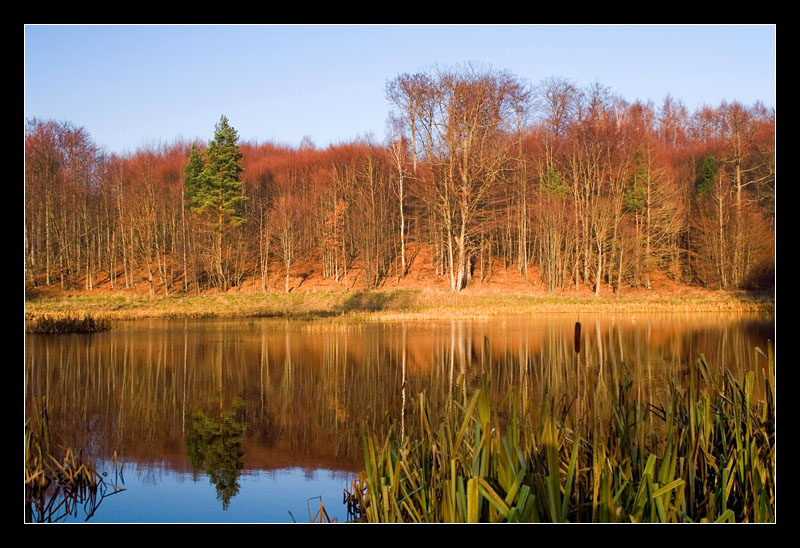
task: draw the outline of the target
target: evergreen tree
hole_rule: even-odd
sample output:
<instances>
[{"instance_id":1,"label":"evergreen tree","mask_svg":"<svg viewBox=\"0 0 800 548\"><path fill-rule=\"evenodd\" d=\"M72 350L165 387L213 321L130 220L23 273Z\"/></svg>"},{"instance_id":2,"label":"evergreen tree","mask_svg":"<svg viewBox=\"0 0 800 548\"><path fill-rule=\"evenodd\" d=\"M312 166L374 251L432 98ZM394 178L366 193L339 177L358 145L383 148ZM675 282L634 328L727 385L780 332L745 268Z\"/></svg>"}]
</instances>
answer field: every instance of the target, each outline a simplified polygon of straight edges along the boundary
<instances>
[{"instance_id":1,"label":"evergreen tree","mask_svg":"<svg viewBox=\"0 0 800 548\"><path fill-rule=\"evenodd\" d=\"M646 168L644 164L644 157L642 151L636 151L634 159L634 173L632 186L626 189L623 194L625 205L630 211L635 212L643 211L647 204L647 194L645 188L642 186L644 181L646 181L648 176Z\"/></svg>"},{"instance_id":2,"label":"evergreen tree","mask_svg":"<svg viewBox=\"0 0 800 548\"><path fill-rule=\"evenodd\" d=\"M193 208L197 207L196 199L198 195L203 175L205 164L202 156L196 144L193 143L190 154L188 165L184 168L185 193L185 197L190 207Z\"/></svg>"},{"instance_id":3,"label":"evergreen tree","mask_svg":"<svg viewBox=\"0 0 800 548\"><path fill-rule=\"evenodd\" d=\"M549 167L546 172L544 180L544 184L542 190L544 193L558 196L564 196L568 194L569 188L564 183L562 175L556 169Z\"/></svg>"},{"instance_id":4,"label":"evergreen tree","mask_svg":"<svg viewBox=\"0 0 800 548\"><path fill-rule=\"evenodd\" d=\"M214 258L219 279L218 284L222 290L227 289L228 280L223 242L227 227L240 227L245 221L243 209L248 199L242 193L242 185L239 176L243 169L241 163L242 155L238 146L238 134L223 114L215 128L215 135L205 151L205 162L194 145L185 171L186 188L191 210L198 215L205 216L211 229L216 235Z\"/></svg>"},{"instance_id":5,"label":"evergreen tree","mask_svg":"<svg viewBox=\"0 0 800 548\"><path fill-rule=\"evenodd\" d=\"M710 191L713 186L715 177L719 168L714 156L709 156L705 158L702 168L701 176L700 180L696 186L696 191L698 196L702 196Z\"/></svg>"},{"instance_id":6,"label":"evergreen tree","mask_svg":"<svg viewBox=\"0 0 800 548\"><path fill-rule=\"evenodd\" d=\"M198 175L197 182L192 195L193 211L200 214L210 212L217 221L216 230L223 231L224 225L239 226L246 221L242 215L242 208L247 199L242 193L242 184L239 178L242 168L240 163L242 156L237 143L238 135L235 129L229 125L227 118L223 115L215 128L215 136L208 146L203 170ZM197 162L192 168L192 156L190 156L190 164L187 168L197 169ZM187 191L189 186L187 180Z\"/></svg>"}]
</instances>

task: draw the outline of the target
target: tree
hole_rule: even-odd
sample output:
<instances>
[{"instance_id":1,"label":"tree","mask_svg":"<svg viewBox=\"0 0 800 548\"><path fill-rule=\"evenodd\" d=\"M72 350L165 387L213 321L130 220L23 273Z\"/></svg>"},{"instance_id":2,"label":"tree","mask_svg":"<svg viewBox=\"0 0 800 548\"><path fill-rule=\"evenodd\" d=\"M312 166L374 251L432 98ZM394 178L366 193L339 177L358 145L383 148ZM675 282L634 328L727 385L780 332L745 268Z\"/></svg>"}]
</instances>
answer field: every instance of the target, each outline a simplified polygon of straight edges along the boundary
<instances>
[{"instance_id":1,"label":"tree","mask_svg":"<svg viewBox=\"0 0 800 548\"><path fill-rule=\"evenodd\" d=\"M681 103L668 96L659 109L649 102L629 104L599 84L582 89L566 80L546 79L533 94L513 75L469 66L397 77L387 84L391 135L383 147L361 140L318 149L306 138L300 147L239 142L237 133L223 115L209 144L180 142L161 148L142 148L131 154L106 156L85 130L66 122L29 120L25 131L25 200L24 255L26 284L92 289L107 283L132 288L146 280L152 293L171 294L183 270L183 291L226 288L251 282L267 292L270 264L281 262L288 276L299 264L345 285L380 286L392 269L400 281L417 256L429 257L436 276L448 277L451 291L461 291L480 270L480 283L491 281L496 257L502 260L504 278L512 264L534 284L537 270L547 290L590 287L599 292L603 282L619 295L621 287L649 286L648 273L717 287L763 288L774 282L775 190L775 111L760 105L721 104L689 114ZM347 280L354 268L364 268L358 275ZM532 125L526 115L539 114Z\"/></svg>"},{"instance_id":2,"label":"tree","mask_svg":"<svg viewBox=\"0 0 800 548\"><path fill-rule=\"evenodd\" d=\"M58 196L63 177L61 172L62 156L59 146L60 134L65 130L61 125L54 122L43 122L35 119L28 122L26 129L25 146L25 203L26 219L25 228L26 250L26 269L30 278L35 281L35 271L42 263L45 274L45 283L50 286L55 254L55 201Z\"/></svg>"},{"instance_id":3,"label":"tree","mask_svg":"<svg viewBox=\"0 0 800 548\"><path fill-rule=\"evenodd\" d=\"M539 189L536 215L537 219L537 233L540 243L540 274L548 292L552 292L558 287L564 288L569 267L568 262L570 242L574 235L570 233L575 229L570 220L570 189L566 186L560 173L551 166L545 173L540 175L540 185Z\"/></svg>"},{"instance_id":4,"label":"tree","mask_svg":"<svg viewBox=\"0 0 800 548\"><path fill-rule=\"evenodd\" d=\"M491 189L500 179L509 157L507 137L513 129L521 84L510 74L483 70L469 65L460 71L442 71L431 77L426 75L402 76L389 86L389 97L401 111L400 117L409 121L407 125L413 150L421 132L425 160L431 164L430 194L445 244L451 291L460 291L465 287L470 274L472 256L481 225L480 220L489 214L487 204ZM404 85L414 82L413 90Z\"/></svg>"},{"instance_id":5,"label":"tree","mask_svg":"<svg viewBox=\"0 0 800 548\"><path fill-rule=\"evenodd\" d=\"M405 213L404 209L405 205L405 166L406 144L402 137L397 139L392 139L389 145L389 152L392 160L397 170L397 179L396 192L398 200L399 224L399 233L401 256L401 278L407 274L408 267L406 258L405 221ZM394 124L391 129L394 133Z\"/></svg>"},{"instance_id":6,"label":"tree","mask_svg":"<svg viewBox=\"0 0 800 548\"><path fill-rule=\"evenodd\" d=\"M712 189L717 171L718 171L718 164L713 156L707 156L705 159L702 167L701 176L696 186L696 192L699 197L707 193Z\"/></svg>"},{"instance_id":7,"label":"tree","mask_svg":"<svg viewBox=\"0 0 800 548\"><path fill-rule=\"evenodd\" d=\"M560 137L564 134L575 109L577 97L579 93L574 84L568 80L550 77L540 84L539 92L544 121L551 137Z\"/></svg>"},{"instance_id":8,"label":"tree","mask_svg":"<svg viewBox=\"0 0 800 548\"><path fill-rule=\"evenodd\" d=\"M289 293L290 289L289 284L291 266L296 254L296 248L298 244L299 202L296 196L285 192L278 195L274 202L270 215L275 224L274 235L280 248L285 270L285 292Z\"/></svg>"},{"instance_id":9,"label":"tree","mask_svg":"<svg viewBox=\"0 0 800 548\"><path fill-rule=\"evenodd\" d=\"M188 163L184 170L184 177L185 195L192 206L192 202L197 197L199 193L205 165L202 155L196 143L192 143L191 149Z\"/></svg>"},{"instance_id":10,"label":"tree","mask_svg":"<svg viewBox=\"0 0 800 548\"><path fill-rule=\"evenodd\" d=\"M248 198L242 194L242 185L239 176L242 171L241 161L242 155L238 146L238 133L229 123L224 114L215 128L215 136L206 149L202 172L199 170L200 160L196 147L193 147L185 174L189 177L186 182L186 189L189 194L191 210L198 215L206 217L210 228L216 237L213 252L214 261L218 278L217 283L221 290L225 291L229 284L230 275L224 245L224 239L228 229L241 226L245 221L242 209Z\"/></svg>"}]
</instances>

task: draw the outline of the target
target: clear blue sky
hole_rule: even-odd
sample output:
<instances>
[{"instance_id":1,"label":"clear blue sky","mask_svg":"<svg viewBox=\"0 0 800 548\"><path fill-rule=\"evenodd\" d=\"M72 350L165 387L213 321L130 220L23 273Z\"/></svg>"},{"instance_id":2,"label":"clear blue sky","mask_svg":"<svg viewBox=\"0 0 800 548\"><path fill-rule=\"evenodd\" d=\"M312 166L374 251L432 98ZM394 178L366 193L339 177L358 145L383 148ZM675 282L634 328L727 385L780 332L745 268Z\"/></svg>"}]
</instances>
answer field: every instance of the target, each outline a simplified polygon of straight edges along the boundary
<instances>
[{"instance_id":1,"label":"clear blue sky","mask_svg":"<svg viewBox=\"0 0 800 548\"><path fill-rule=\"evenodd\" d=\"M597 81L629 101L650 99L658 106L667 94L682 101L691 112L704 104L716 106L723 100L776 107L776 29L774 25L664 26L540 26L532 25L372 26L67 26L29 25L25 27L25 118L55 119L86 128L99 146L110 152L125 153L143 145L172 142L177 138L209 140L221 113L226 115L243 140L270 141L296 146L308 134L318 147L370 134L383 142L390 107L385 97L385 83L400 74L430 69L435 65L475 62L510 72L534 85L551 76L568 78L583 86Z\"/></svg>"}]
</instances>

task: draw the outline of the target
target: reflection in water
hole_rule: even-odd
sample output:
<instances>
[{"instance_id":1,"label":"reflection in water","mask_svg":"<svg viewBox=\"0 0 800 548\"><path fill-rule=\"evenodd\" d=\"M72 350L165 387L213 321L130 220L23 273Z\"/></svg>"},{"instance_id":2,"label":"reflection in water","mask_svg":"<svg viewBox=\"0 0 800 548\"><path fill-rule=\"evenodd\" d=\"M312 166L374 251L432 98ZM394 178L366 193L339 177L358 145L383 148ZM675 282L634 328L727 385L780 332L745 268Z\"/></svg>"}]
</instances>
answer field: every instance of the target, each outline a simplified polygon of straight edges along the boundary
<instances>
[{"instance_id":1,"label":"reflection in water","mask_svg":"<svg viewBox=\"0 0 800 548\"><path fill-rule=\"evenodd\" d=\"M664 314L581 314L580 348L576 347L574 315L561 314L503 317L489 319L382 323L329 321L297 322L269 319L229 320L172 320L117 322L111 331L90 335L26 336L26 407L35 398L45 396L50 403L51 427L63 444L86 449L90 455L107 458L116 450L122 459L144 469L158 466L179 474L202 469L209 471L209 456L220 450L217 489L225 508L243 471L274 471L294 468L352 473L360 470L363 460L359 433L365 425L379 433L388 421L395 421L405 434L418 423L419 393L424 390L434 422L449 412L454 401L464 405L485 374L496 403L513 390L522 412L539 408L542 389L555 386L574 401L571 411L578 414L611 398L611 389L630 376L632 397L641 402L662 402L673 378L681 383L689 365L703 352L712 368L728 368L737 377L761 367L752 349L774 338L772 317L722 313L698 315ZM222 409L236 410L235 421L247 429L220 434L226 419ZM204 416L190 417L194 410L203 410Z\"/></svg>"},{"instance_id":2,"label":"reflection in water","mask_svg":"<svg viewBox=\"0 0 800 548\"><path fill-rule=\"evenodd\" d=\"M51 485L46 488L36 492L27 485L25 491L24 523L56 523L65 521L71 518L78 521L89 521L99 509L103 500L110 496L125 491L121 487L104 482L100 477L97 486L93 488L83 486L75 487L68 485Z\"/></svg>"},{"instance_id":3,"label":"reflection in water","mask_svg":"<svg viewBox=\"0 0 800 548\"><path fill-rule=\"evenodd\" d=\"M221 410L208 416L202 410L194 413L191 420L191 426L186 437L186 449L192 471L193 478L196 482L199 473L209 474L210 482L216 486L217 497L222 503L223 510L227 510L231 500L239 491L238 479L244 463L241 447L243 441L245 424L238 419L238 410L242 402L238 400L231 411L224 412Z\"/></svg>"}]
</instances>

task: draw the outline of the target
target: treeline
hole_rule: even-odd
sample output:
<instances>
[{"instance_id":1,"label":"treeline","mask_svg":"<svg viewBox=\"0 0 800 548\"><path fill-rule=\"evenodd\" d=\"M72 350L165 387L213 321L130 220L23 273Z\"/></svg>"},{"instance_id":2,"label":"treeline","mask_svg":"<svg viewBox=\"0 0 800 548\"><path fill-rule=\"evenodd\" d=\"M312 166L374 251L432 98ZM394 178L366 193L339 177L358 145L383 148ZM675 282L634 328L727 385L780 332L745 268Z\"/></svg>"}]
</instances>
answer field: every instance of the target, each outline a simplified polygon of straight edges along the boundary
<instances>
[{"instance_id":1,"label":"treeline","mask_svg":"<svg viewBox=\"0 0 800 548\"><path fill-rule=\"evenodd\" d=\"M454 292L491 276L492 270L515 268L532 284L543 284L549 290L571 287L622 291L627 287L648 287L654 271L678 281L715 288L765 288L774 284L775 168L775 111L757 104L724 103L690 112L669 95L660 105L627 102L597 83L583 89L564 79L548 79L533 89L510 73L470 68L399 76L387 84L390 135L383 144L364 139L319 149L307 143L297 147L242 142L223 115L209 144L177 142L121 156L103 152L84 129L65 122L28 120L25 138L25 283L90 289L103 282L115 288L147 283L151 294L187 293L234 287L252 281L268 292L268 276L280 272L287 292L298 259L315 262L323 277L345 284L356 265L371 289L389 278L406 276L415 252L424 247L437 275L445 277Z\"/></svg>"}]
</instances>

